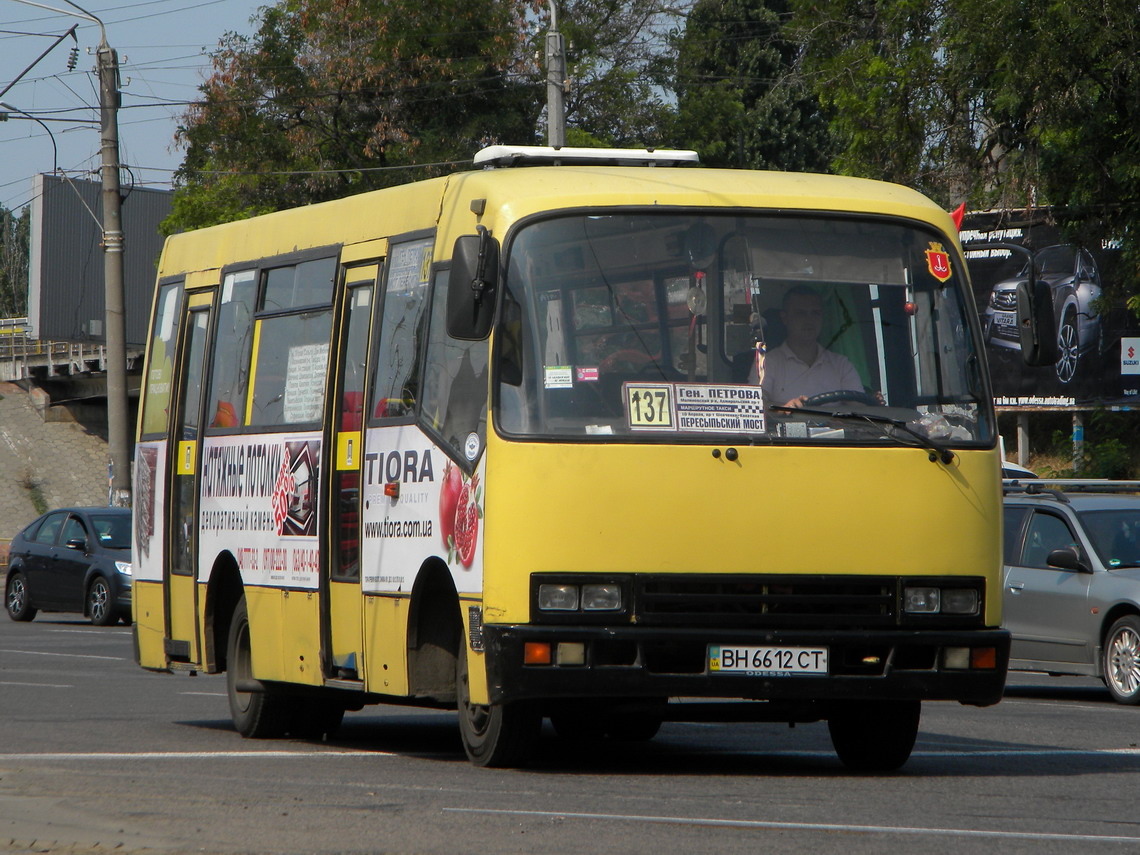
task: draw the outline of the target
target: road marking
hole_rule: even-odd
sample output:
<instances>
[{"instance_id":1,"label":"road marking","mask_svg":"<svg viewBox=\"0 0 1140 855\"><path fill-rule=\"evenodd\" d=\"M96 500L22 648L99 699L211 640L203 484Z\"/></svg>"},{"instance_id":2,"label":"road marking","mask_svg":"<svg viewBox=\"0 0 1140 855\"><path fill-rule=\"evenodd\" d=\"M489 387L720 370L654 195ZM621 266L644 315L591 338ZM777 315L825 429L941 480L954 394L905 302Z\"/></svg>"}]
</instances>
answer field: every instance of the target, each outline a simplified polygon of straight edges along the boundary
<instances>
[{"instance_id":1,"label":"road marking","mask_svg":"<svg viewBox=\"0 0 1140 855\"><path fill-rule=\"evenodd\" d=\"M968 837L1079 842L1111 842L1135 844L1140 842L1140 837L1033 832L942 828L929 828L819 823L806 823L754 820L737 820L639 815L634 815L491 809L443 808L443 812L489 815L525 816L548 819L561 818L654 823L659 824L812 831L831 831L873 834L899 834L950 837Z\"/></svg>"},{"instance_id":2,"label":"road marking","mask_svg":"<svg viewBox=\"0 0 1140 855\"><path fill-rule=\"evenodd\" d=\"M180 695L200 696L217 697L228 697L227 693L221 692L202 692L190 691L188 692L179 692Z\"/></svg>"},{"instance_id":3,"label":"road marking","mask_svg":"<svg viewBox=\"0 0 1140 855\"><path fill-rule=\"evenodd\" d=\"M0 685L53 688L74 689L75 685L38 683L26 682L0 681Z\"/></svg>"},{"instance_id":4,"label":"road marking","mask_svg":"<svg viewBox=\"0 0 1140 855\"><path fill-rule=\"evenodd\" d=\"M56 657L105 660L116 661L129 661L124 657L119 657L84 654L59 653L12 649L1 649L0 653L4 653Z\"/></svg>"},{"instance_id":5,"label":"road marking","mask_svg":"<svg viewBox=\"0 0 1140 855\"><path fill-rule=\"evenodd\" d=\"M118 761L127 760L232 759L269 758L304 758L333 756L370 758L380 756L397 757L394 752L333 749L331 750L306 750L187 752L150 752L62 753L20 753L0 754L0 761L59 760L111 760Z\"/></svg>"}]
</instances>

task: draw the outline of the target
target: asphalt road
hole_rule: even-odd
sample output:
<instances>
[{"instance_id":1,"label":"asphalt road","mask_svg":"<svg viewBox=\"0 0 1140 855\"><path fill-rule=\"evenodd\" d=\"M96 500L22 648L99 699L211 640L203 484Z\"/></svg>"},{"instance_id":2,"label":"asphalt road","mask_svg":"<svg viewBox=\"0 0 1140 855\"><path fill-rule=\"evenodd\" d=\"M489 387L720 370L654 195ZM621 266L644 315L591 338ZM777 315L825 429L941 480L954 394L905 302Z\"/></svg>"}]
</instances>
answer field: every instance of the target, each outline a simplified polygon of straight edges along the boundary
<instances>
[{"instance_id":1,"label":"asphalt road","mask_svg":"<svg viewBox=\"0 0 1140 855\"><path fill-rule=\"evenodd\" d=\"M558 740L548 728L534 765L526 770L483 770L465 762L452 714L386 707L350 713L338 738L325 742L243 740L230 727L222 677L150 674L133 665L129 628L93 629L77 616L41 615L30 625L0 619L0 852L107 853L447 853L844 853L1047 853L1140 852L1140 817L1136 810L1140 710L1114 705L1097 681L1016 674L1002 704L982 710L944 703L926 704L916 752L901 772L884 776L860 776L845 771L832 752L825 725L667 724L652 743L589 745Z\"/></svg>"}]
</instances>

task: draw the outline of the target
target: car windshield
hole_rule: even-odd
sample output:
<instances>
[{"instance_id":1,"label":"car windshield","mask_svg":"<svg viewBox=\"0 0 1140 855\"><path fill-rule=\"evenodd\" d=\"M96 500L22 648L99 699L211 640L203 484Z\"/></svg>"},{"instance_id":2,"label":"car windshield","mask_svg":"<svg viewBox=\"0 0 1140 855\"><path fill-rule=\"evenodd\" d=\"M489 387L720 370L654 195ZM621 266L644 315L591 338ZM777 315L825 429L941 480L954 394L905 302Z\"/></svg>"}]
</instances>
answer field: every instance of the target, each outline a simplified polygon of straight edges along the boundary
<instances>
[{"instance_id":1,"label":"car windshield","mask_svg":"<svg viewBox=\"0 0 1140 855\"><path fill-rule=\"evenodd\" d=\"M986 402L985 373L964 293L963 261L954 250L914 224L849 217L710 212L687 215L625 212L571 215L532 222L519 229L507 247L507 294L497 341L496 425L507 435L635 441L699 441L718 435L740 442L815 443L908 443L903 431L883 430L882 419L893 420L937 441L953 444L991 444L993 418ZM841 418L862 411L878 420Z\"/></svg>"},{"instance_id":2,"label":"car windshield","mask_svg":"<svg viewBox=\"0 0 1140 855\"><path fill-rule=\"evenodd\" d=\"M1103 564L1109 568L1135 567L1140 566L1140 501L1135 507L1105 510L1083 511L1079 515L1086 532Z\"/></svg>"},{"instance_id":3,"label":"car windshield","mask_svg":"<svg viewBox=\"0 0 1140 855\"><path fill-rule=\"evenodd\" d=\"M1037 253L1035 257L1035 262L1039 275L1048 275L1071 274L1075 267L1075 249L1070 245L1060 245L1047 248Z\"/></svg>"},{"instance_id":4,"label":"car windshield","mask_svg":"<svg viewBox=\"0 0 1140 855\"><path fill-rule=\"evenodd\" d=\"M96 538L103 547L114 549L129 549L131 545L131 520L129 514L93 514L89 518L94 529Z\"/></svg>"}]
</instances>

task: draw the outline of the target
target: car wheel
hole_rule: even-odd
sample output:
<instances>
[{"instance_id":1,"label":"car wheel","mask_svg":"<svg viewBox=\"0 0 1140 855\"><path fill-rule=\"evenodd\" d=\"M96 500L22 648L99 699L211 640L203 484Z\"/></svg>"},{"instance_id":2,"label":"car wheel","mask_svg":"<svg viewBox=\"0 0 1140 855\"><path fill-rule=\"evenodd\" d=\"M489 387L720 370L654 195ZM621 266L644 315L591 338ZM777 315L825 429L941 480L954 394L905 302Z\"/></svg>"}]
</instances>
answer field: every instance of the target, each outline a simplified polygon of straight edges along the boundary
<instances>
[{"instance_id":1,"label":"car wheel","mask_svg":"<svg viewBox=\"0 0 1140 855\"><path fill-rule=\"evenodd\" d=\"M917 736L921 707L920 701L852 701L839 704L828 717L828 726L833 745L839 758L847 768L856 771L883 772L896 770L906 762L910 755Z\"/></svg>"},{"instance_id":2,"label":"car wheel","mask_svg":"<svg viewBox=\"0 0 1140 855\"><path fill-rule=\"evenodd\" d=\"M19 572L13 572L8 579L6 590L6 609L9 616L14 621L25 622L33 620L38 610L31 606L26 576Z\"/></svg>"},{"instance_id":3,"label":"car wheel","mask_svg":"<svg viewBox=\"0 0 1140 855\"><path fill-rule=\"evenodd\" d=\"M459 728L464 749L473 765L484 767L521 766L537 742L542 720L539 707L529 702L483 705L471 703L466 651L462 648L456 657L456 681Z\"/></svg>"},{"instance_id":4,"label":"car wheel","mask_svg":"<svg viewBox=\"0 0 1140 855\"><path fill-rule=\"evenodd\" d=\"M291 722L291 710L288 699L284 694L256 681L252 673L252 663L250 631L246 601L243 595L235 609L231 623L227 647L227 693L234 728L243 736L249 738L274 738L283 736Z\"/></svg>"},{"instance_id":5,"label":"car wheel","mask_svg":"<svg viewBox=\"0 0 1140 855\"><path fill-rule=\"evenodd\" d=\"M86 599L88 614L93 625L102 627L118 622L118 616L114 610L112 602L112 595L109 584L104 577L96 576L89 585Z\"/></svg>"},{"instance_id":6,"label":"car wheel","mask_svg":"<svg viewBox=\"0 0 1140 855\"><path fill-rule=\"evenodd\" d=\"M1130 615L1120 619L1113 624L1105 640L1102 652L1103 679L1115 701L1123 704L1134 705L1140 704L1140 618Z\"/></svg>"},{"instance_id":7,"label":"car wheel","mask_svg":"<svg viewBox=\"0 0 1140 855\"><path fill-rule=\"evenodd\" d=\"M1076 374L1079 354L1079 336L1076 324L1076 313L1070 310L1066 312L1057 334L1057 343L1058 355L1055 367L1058 380L1064 384L1071 383Z\"/></svg>"}]
</instances>

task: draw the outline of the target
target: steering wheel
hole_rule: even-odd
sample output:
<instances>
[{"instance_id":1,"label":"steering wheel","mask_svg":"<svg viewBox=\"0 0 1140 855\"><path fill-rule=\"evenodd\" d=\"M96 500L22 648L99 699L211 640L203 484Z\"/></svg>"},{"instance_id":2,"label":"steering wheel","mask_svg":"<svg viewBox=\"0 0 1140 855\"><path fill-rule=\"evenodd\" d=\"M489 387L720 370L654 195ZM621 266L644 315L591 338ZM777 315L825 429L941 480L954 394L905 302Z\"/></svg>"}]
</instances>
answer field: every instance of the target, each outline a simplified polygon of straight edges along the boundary
<instances>
[{"instance_id":1,"label":"steering wheel","mask_svg":"<svg viewBox=\"0 0 1140 855\"><path fill-rule=\"evenodd\" d=\"M855 402L871 406L881 406L881 402L877 397L862 390L846 389L840 389L805 397L803 404L804 408L812 408L831 404L843 401Z\"/></svg>"}]
</instances>

